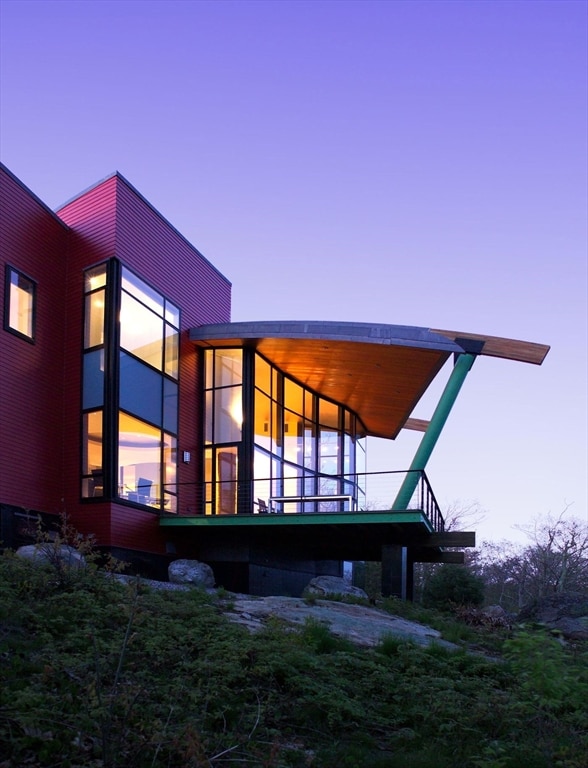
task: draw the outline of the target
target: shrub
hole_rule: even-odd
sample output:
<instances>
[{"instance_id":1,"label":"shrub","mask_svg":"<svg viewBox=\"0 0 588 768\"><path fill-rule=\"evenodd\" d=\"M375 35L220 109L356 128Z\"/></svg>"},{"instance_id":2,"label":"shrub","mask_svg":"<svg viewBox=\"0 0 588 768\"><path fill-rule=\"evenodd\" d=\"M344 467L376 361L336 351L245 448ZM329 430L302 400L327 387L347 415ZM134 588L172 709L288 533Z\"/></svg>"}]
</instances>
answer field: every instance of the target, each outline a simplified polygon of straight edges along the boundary
<instances>
[{"instance_id":1,"label":"shrub","mask_svg":"<svg viewBox=\"0 0 588 768\"><path fill-rule=\"evenodd\" d=\"M472 605L476 606L482 604L484 599L484 584L483 580L464 567L457 565L444 565L430 578L423 595L423 602L425 606L438 608L444 610L450 609L455 606Z\"/></svg>"}]
</instances>

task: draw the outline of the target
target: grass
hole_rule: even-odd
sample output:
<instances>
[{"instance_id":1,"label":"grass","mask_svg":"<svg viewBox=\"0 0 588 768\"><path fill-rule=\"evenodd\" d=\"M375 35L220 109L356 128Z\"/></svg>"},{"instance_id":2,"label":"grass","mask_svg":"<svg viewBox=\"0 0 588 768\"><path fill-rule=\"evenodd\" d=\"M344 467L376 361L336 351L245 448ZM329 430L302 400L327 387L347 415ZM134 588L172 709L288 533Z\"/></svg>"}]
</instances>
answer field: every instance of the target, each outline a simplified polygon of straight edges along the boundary
<instances>
[{"instance_id":1,"label":"grass","mask_svg":"<svg viewBox=\"0 0 588 768\"><path fill-rule=\"evenodd\" d=\"M310 620L296 632L275 621L255 635L225 619L216 598L196 591L159 593L135 584L123 585L90 569L57 579L54 567L36 567L9 554L0 559L0 751L2 768L22 766L61 768L140 768L217 766L235 764L273 768L396 768L519 768L579 768L588 764L585 702L588 698L588 667L585 653L571 654L542 634L522 633L509 639L503 664L436 646L427 649L387 636L376 650L360 649L331 635L324 625ZM452 620L393 601L391 612L432 625Z\"/></svg>"}]
</instances>

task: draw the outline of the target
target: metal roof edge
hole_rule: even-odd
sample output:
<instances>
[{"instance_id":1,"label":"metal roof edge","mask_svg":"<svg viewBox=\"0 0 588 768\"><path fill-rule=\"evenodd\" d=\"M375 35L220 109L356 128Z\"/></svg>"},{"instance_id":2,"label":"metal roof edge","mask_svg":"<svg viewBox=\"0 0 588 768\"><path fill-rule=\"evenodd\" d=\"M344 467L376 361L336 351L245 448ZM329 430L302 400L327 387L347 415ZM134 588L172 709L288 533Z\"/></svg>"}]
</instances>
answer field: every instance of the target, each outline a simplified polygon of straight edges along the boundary
<instances>
[{"instance_id":1,"label":"metal roof edge","mask_svg":"<svg viewBox=\"0 0 588 768\"><path fill-rule=\"evenodd\" d=\"M70 227L62 220L56 212L35 193L18 177L7 167L4 163L0 162L0 169L8 176L24 191L33 199L63 227L64 229L69 231Z\"/></svg>"},{"instance_id":2,"label":"metal roof edge","mask_svg":"<svg viewBox=\"0 0 588 768\"><path fill-rule=\"evenodd\" d=\"M92 191L113 178L117 178L123 184L158 216L164 223L168 227L179 237L224 280L228 285L232 287L232 282L206 257L152 204L125 176L118 171L114 171L100 180L85 189L71 198L56 209L55 215L59 216L59 211Z\"/></svg>"},{"instance_id":3,"label":"metal roof edge","mask_svg":"<svg viewBox=\"0 0 588 768\"><path fill-rule=\"evenodd\" d=\"M356 322L319 321L252 321L244 322L209 324L190 329L190 341L215 341L234 338L251 340L266 338L293 338L341 341L377 344L385 346L407 346L425 349L429 348L459 354L465 351L458 343L425 327Z\"/></svg>"}]
</instances>

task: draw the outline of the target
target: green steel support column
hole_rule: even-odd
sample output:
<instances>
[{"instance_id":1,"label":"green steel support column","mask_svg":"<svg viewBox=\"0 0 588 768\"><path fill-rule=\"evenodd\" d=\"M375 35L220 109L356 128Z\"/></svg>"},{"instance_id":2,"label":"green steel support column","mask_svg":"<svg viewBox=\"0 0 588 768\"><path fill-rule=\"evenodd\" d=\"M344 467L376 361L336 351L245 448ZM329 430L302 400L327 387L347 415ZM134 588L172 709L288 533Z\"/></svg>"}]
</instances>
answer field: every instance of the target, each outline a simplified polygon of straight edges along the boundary
<instances>
[{"instance_id":1,"label":"green steel support column","mask_svg":"<svg viewBox=\"0 0 588 768\"><path fill-rule=\"evenodd\" d=\"M414 457L407 475L391 508L395 510L406 510L420 479L420 472L424 470L461 388L464 381L473 364L476 355L468 353L464 353L459 356L424 435Z\"/></svg>"}]
</instances>

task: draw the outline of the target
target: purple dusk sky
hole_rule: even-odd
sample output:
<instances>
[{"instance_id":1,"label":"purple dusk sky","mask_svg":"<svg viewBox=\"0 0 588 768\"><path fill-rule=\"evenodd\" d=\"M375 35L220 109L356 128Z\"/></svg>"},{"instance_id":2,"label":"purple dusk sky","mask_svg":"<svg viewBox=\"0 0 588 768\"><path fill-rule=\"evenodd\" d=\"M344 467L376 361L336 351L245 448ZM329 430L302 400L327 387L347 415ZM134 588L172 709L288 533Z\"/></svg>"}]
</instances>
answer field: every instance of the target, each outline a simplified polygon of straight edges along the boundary
<instances>
[{"instance_id":1,"label":"purple dusk sky","mask_svg":"<svg viewBox=\"0 0 588 768\"><path fill-rule=\"evenodd\" d=\"M1 0L1 161L53 208L113 171L118 170L233 282L233 320L320 319L415 325L498 335L550 344L552 349L541 367L482 357L475 363L426 470L441 504L476 501L488 512L478 538L525 540L512 526L571 504L570 513L587 520L587 165L587 3L582 0L541 1L351 0L184 1ZM370 470L407 468L421 436L405 431L396 442L368 444ZM413 416L428 418L436 398L427 395Z\"/></svg>"}]
</instances>

